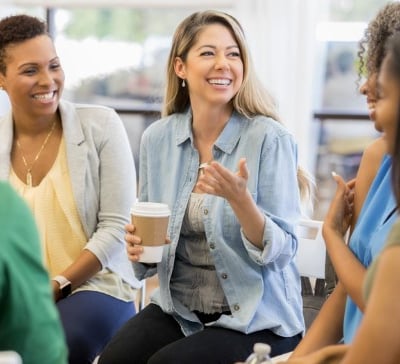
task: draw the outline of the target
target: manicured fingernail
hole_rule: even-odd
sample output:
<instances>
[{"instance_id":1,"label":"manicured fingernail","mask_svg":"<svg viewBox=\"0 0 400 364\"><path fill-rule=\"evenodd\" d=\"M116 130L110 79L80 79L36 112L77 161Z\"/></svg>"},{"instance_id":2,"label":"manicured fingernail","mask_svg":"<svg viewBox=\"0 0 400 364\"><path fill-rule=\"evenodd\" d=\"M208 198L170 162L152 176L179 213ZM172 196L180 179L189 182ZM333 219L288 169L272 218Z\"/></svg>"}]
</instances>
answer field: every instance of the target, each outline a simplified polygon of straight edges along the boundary
<instances>
[{"instance_id":1,"label":"manicured fingernail","mask_svg":"<svg viewBox=\"0 0 400 364\"><path fill-rule=\"evenodd\" d=\"M333 177L337 176L337 173L334 171L332 171L331 174Z\"/></svg>"}]
</instances>

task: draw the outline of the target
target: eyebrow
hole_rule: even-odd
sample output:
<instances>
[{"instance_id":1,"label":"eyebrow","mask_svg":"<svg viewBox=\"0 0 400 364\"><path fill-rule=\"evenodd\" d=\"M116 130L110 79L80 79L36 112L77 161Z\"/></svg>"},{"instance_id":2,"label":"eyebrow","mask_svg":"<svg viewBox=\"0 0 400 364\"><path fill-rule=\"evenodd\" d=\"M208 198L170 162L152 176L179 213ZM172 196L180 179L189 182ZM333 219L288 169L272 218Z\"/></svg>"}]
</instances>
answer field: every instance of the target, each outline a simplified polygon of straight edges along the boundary
<instances>
[{"instance_id":1,"label":"eyebrow","mask_svg":"<svg viewBox=\"0 0 400 364\"><path fill-rule=\"evenodd\" d=\"M19 66L17 69L20 69L26 67L39 65L38 64L37 62L28 62L26 63L25 63ZM51 63L55 61L59 61L59 57L57 56L53 58L48 62Z\"/></svg>"},{"instance_id":2,"label":"eyebrow","mask_svg":"<svg viewBox=\"0 0 400 364\"><path fill-rule=\"evenodd\" d=\"M210 45L207 44L199 46L196 50L199 50L203 48L211 48L215 49L218 48L214 45ZM234 48L239 49L239 46L237 45L231 45L225 48L228 49L232 49Z\"/></svg>"}]
</instances>

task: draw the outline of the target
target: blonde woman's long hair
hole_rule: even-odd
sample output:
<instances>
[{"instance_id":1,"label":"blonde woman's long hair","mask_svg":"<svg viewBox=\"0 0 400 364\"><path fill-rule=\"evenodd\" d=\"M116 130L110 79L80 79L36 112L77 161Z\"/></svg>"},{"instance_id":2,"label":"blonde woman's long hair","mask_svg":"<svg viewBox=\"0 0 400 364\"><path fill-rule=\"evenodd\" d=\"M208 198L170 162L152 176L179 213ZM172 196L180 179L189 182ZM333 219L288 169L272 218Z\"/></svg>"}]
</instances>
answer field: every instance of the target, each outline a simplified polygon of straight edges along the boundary
<instances>
[{"instance_id":1,"label":"blonde woman's long hair","mask_svg":"<svg viewBox=\"0 0 400 364\"><path fill-rule=\"evenodd\" d=\"M253 67L247 44L242 27L238 21L232 16L221 11L207 10L209 11L196 12L184 19L178 26L174 34L171 48L168 59L167 68L167 76L162 115L166 116L176 113L184 112L189 106L190 102L189 95L187 87L181 87L182 80L175 74L174 64L176 57L180 57L185 63L189 51L197 41L199 34L205 26L213 24L220 24L226 27L231 33L238 45L240 52L243 65L243 81L241 86L232 101L234 109L239 113L250 119L258 115L263 115L280 122L273 99L256 76ZM312 184L310 175L299 166L297 175L301 195L303 199L312 195Z\"/></svg>"}]
</instances>

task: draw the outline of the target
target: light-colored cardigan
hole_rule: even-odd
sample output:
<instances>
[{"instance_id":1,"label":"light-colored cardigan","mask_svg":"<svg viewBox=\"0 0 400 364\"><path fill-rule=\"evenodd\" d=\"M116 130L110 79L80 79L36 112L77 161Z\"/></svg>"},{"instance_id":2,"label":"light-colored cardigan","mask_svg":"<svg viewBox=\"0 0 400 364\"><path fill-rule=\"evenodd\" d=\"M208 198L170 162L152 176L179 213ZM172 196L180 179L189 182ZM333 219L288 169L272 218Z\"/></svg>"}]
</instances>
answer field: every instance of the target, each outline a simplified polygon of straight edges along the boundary
<instances>
[{"instance_id":1,"label":"light-colored cardigan","mask_svg":"<svg viewBox=\"0 0 400 364\"><path fill-rule=\"evenodd\" d=\"M59 107L66 146L66 151L69 170L74 197L84 230L89 240L84 248L94 253L101 263L103 268L108 268L119 275L134 288L138 288L141 284L135 277L131 264L127 258L124 239L124 227L130 220L130 209L136 198L136 175L134 162L127 135L121 120L114 110L100 106L75 104L62 100ZM0 179L8 180L10 175L11 163L10 159L13 136L13 127L12 116L11 112L0 119Z\"/></svg>"}]
</instances>

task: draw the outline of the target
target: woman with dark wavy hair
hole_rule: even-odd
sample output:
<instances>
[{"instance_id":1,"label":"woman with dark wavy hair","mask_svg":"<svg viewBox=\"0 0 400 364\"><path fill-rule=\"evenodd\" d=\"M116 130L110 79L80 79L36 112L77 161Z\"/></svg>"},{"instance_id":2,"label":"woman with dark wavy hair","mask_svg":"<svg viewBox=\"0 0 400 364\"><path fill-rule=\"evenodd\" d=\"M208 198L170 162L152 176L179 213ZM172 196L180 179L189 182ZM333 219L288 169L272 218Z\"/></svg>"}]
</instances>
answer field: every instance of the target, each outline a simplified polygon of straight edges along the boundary
<instances>
[{"instance_id":1,"label":"woman with dark wavy hair","mask_svg":"<svg viewBox=\"0 0 400 364\"><path fill-rule=\"evenodd\" d=\"M328 346L309 355L289 359L285 364L352 364L356 363L371 364L395 364L400 363L400 230L400 219L393 224L383 250L368 269L364 282L363 291L363 298L365 302L365 314L351 345L342 345ZM384 58L377 80L376 119L381 126L388 153L392 154L392 183L395 196L397 211L400 204L400 34L394 34L388 45L387 54ZM348 213L345 188L339 188L336 196L340 213L337 220L336 230L338 235L343 236L348 226L347 224L342 224L342 217L349 217Z\"/></svg>"},{"instance_id":2,"label":"woman with dark wavy hair","mask_svg":"<svg viewBox=\"0 0 400 364\"><path fill-rule=\"evenodd\" d=\"M320 312L308 331L292 355L294 357L307 354L324 346L337 343L343 338L345 343L351 343L362 319L365 306L362 294L362 284L367 268L371 263L374 257L381 251L387 236L397 217L396 202L391 189L391 172L392 162L391 157L387 152L387 144L385 138L380 137L369 146L364 153L356 178L354 187L352 182L345 188L354 193L354 203L351 217L352 221L351 234L348 245L342 236L336 234L335 229L331 229L337 205L334 199L325 220L324 229L324 236L328 252L338 278L338 283L334 290L322 307ZM376 129L382 131L381 121L376 116L376 85L377 75L386 51L385 46L386 40L400 28L400 3L396 2L387 5L379 11L375 18L370 22L360 43L360 49L359 56L362 67L367 73L367 79L360 89L362 93L366 95L369 112ZM342 189L345 183L338 175L335 179Z\"/></svg>"}]
</instances>

